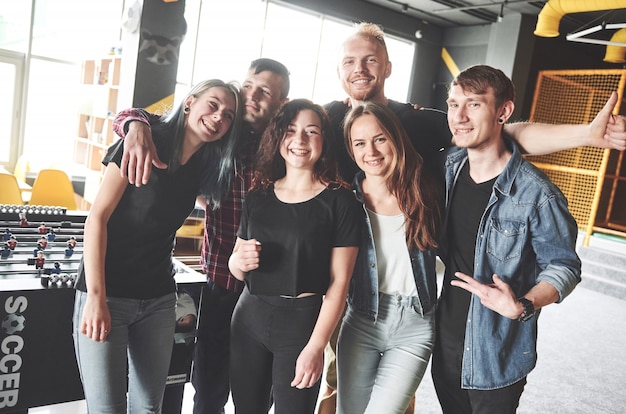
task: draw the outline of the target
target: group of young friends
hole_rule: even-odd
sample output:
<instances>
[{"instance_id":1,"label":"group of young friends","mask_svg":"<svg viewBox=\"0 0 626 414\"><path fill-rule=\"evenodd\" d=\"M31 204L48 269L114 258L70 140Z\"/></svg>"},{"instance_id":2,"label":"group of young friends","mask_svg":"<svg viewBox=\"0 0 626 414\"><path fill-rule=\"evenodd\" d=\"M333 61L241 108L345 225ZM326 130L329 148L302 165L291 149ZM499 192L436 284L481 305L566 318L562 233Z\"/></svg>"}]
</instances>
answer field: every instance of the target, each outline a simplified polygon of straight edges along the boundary
<instances>
[{"instance_id":1,"label":"group of young friends","mask_svg":"<svg viewBox=\"0 0 626 414\"><path fill-rule=\"evenodd\" d=\"M108 168L85 225L85 249L77 287L74 321L76 353L89 412L160 412L174 335L176 292L172 259L175 233L199 199L207 208L202 259L208 282L203 288L193 371L194 413L221 413L231 392L237 414L266 413L273 404L275 414L314 413L326 362L327 383L319 413L405 413L433 355L432 376L443 413L514 413L536 357L537 316L542 307L563 300L580 280L580 262L575 251L577 226L559 189L520 154L543 153L585 145L625 149L626 119L611 115L615 93L590 125L506 124L514 109L514 84L499 70L483 65L472 66L455 77L449 89L448 114L386 99L383 84L392 71L382 31L373 23L360 23L342 45L337 74L349 99L321 106L305 99L289 99L289 72L283 64L266 58L253 61L240 88L215 79L199 83L168 115L157 116L138 109L125 110L116 117L115 131L124 138L112 146L103 161ZM438 255L446 266L442 290L438 296L435 265ZM336 343L336 384L332 355Z\"/></svg>"}]
</instances>

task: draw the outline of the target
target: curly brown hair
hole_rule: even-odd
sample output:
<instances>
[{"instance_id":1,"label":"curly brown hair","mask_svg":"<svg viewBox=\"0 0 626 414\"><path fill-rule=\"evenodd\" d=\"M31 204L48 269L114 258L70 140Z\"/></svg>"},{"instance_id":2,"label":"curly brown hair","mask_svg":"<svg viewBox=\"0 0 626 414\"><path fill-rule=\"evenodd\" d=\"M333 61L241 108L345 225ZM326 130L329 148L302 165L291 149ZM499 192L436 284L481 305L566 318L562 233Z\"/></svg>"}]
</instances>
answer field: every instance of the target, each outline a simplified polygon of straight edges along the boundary
<instances>
[{"instance_id":1,"label":"curly brown hair","mask_svg":"<svg viewBox=\"0 0 626 414\"><path fill-rule=\"evenodd\" d=\"M337 164L329 143L329 138L333 132L326 112L324 108L306 99L295 99L284 104L272 118L261 139L257 153L257 164L252 189L260 188L266 190L279 179L285 176L286 172L285 161L280 153L280 148L289 126L299 113L304 110L311 110L317 114L321 122L322 135L324 139L321 157L315 162L313 174L315 178L327 186L335 185L347 187L346 183L342 180L339 174Z\"/></svg>"}]
</instances>

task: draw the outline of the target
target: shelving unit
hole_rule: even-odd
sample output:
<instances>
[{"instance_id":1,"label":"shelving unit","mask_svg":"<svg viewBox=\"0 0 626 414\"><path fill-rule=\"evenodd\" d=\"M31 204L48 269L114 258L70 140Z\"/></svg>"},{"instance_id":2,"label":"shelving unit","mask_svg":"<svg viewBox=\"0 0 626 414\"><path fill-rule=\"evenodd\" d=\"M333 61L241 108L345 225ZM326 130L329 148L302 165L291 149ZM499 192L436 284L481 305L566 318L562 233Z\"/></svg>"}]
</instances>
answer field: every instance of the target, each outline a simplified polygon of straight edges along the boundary
<instances>
[{"instance_id":1,"label":"shelving unit","mask_svg":"<svg viewBox=\"0 0 626 414\"><path fill-rule=\"evenodd\" d=\"M111 55L96 59L92 59L83 61L81 84L83 88L83 94L84 99L79 108L77 119L77 134L75 139L73 160L75 164L85 167L86 174L85 191L84 199L90 204L97 191L104 168L101 161L107 149L115 139L112 127L114 117L118 110L118 99L122 61L120 55Z\"/></svg>"}]
</instances>

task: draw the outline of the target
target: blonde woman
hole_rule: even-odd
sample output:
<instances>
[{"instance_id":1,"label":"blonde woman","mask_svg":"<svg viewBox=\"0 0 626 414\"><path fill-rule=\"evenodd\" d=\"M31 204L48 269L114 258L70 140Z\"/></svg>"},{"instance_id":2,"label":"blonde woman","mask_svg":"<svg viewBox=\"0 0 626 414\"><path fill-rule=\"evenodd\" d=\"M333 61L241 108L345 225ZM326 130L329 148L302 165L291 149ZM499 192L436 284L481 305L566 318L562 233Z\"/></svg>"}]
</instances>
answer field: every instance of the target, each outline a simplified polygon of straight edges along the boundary
<instances>
[{"instance_id":1,"label":"blonde woman","mask_svg":"<svg viewBox=\"0 0 626 414\"><path fill-rule=\"evenodd\" d=\"M174 339L176 292L172 259L175 233L192 210L199 193L218 204L228 189L234 169L234 155L242 111L237 86L210 79L195 86L178 107L168 115L151 121L152 132L160 159L169 162L166 169L153 171L148 183L140 188L131 185L119 173L124 144L121 140L110 148L102 162L107 166L102 183L85 224L84 255L79 270L73 320L75 349L89 412L159 413Z\"/></svg>"}]
</instances>

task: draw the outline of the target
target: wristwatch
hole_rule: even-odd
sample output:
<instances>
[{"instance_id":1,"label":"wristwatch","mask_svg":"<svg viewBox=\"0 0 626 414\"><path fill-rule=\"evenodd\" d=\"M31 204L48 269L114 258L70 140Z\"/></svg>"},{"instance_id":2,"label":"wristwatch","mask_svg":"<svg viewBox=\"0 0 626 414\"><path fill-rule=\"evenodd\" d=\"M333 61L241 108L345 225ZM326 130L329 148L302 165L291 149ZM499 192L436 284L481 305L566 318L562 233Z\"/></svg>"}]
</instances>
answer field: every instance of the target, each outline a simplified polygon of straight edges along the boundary
<instances>
[{"instance_id":1,"label":"wristwatch","mask_svg":"<svg viewBox=\"0 0 626 414\"><path fill-rule=\"evenodd\" d=\"M517 299L522 303L524 309L523 310L521 314L518 318L518 321L523 322L525 322L531 319L535 316L535 309L533 303L525 297L521 297Z\"/></svg>"}]
</instances>

